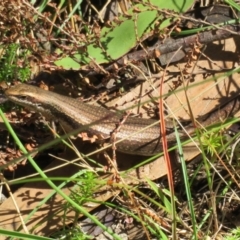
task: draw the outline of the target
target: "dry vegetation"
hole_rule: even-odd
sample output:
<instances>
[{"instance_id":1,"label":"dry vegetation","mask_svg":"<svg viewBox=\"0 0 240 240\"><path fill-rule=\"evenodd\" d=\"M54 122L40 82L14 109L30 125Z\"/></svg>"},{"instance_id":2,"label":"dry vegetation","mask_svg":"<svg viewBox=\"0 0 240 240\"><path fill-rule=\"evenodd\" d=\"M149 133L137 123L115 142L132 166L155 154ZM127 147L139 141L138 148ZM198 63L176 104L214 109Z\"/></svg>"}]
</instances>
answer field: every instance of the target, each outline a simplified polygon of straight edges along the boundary
<instances>
[{"instance_id":1,"label":"dry vegetation","mask_svg":"<svg viewBox=\"0 0 240 240\"><path fill-rule=\"evenodd\" d=\"M38 86L113 109L128 110L144 118L176 119L193 121L199 116L206 115L212 108L218 108L235 95L239 96L239 66L240 58L239 23L233 21L239 18L239 5L230 1L222 7L208 7L200 20L196 14L181 14L170 1L162 9L146 1L53 1L1 0L0 5L0 49L1 65L0 76L1 84L30 81ZM230 137L227 130L230 124L219 117L219 123L212 128L204 129L196 124L196 133L189 146L184 143L183 151L180 143L176 144L177 152L171 151L169 160L173 171L166 166L167 148L163 156L144 157L119 153L113 149L103 153L96 144L88 143L92 140L54 138L39 114L8 104L3 106L7 117L27 150L38 156L36 164L54 170L45 173L50 179L41 180L35 175L25 174L24 178L16 177L10 181L9 172L27 172L30 165L22 151L15 144L12 138L6 142L7 131L1 126L1 143L5 147L1 149L0 168L5 175L1 175L5 193L9 196L0 206L0 240L12 235L16 239L36 239L40 236L47 237L41 239L88 239L92 236L100 238L102 232L107 232L115 239L239 239L239 166L238 125L232 126ZM201 11L199 5L189 0L187 9L195 7L197 12ZM50 189L49 183L52 179L57 186L61 184L60 190ZM65 132L58 126L58 133L63 136ZM17 187L19 189L12 195L8 193ZM200 147L193 146L197 142L201 142ZM29 179L31 183L21 184ZM16 200L16 205L12 204L12 199ZM230 123L238 121L231 118Z\"/></svg>"}]
</instances>

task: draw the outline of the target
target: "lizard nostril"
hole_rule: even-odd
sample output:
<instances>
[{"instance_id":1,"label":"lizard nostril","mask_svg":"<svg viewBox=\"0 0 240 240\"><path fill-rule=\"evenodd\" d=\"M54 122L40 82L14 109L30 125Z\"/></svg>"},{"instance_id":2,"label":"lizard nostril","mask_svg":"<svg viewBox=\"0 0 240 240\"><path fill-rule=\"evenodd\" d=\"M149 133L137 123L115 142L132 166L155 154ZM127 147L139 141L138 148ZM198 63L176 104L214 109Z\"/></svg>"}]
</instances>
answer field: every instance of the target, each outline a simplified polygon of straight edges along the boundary
<instances>
[{"instance_id":1,"label":"lizard nostril","mask_svg":"<svg viewBox=\"0 0 240 240\"><path fill-rule=\"evenodd\" d=\"M1 104L7 101L8 100L6 96L2 94L0 94L0 104Z\"/></svg>"}]
</instances>

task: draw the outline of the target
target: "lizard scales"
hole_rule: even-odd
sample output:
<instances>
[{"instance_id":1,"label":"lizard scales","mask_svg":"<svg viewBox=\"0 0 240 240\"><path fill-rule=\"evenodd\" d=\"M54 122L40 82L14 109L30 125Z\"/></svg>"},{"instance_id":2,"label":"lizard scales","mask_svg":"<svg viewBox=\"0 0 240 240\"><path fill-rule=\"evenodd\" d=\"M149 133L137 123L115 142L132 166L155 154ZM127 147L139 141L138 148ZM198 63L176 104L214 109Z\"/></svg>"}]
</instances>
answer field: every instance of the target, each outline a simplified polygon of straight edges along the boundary
<instances>
[{"instance_id":1,"label":"lizard scales","mask_svg":"<svg viewBox=\"0 0 240 240\"><path fill-rule=\"evenodd\" d=\"M118 112L113 112L102 107L87 104L73 98L61 95L53 92L47 91L37 87L25 84L18 84L6 90L5 95L7 99L29 109L40 113L50 119L57 119L66 129L71 130L80 128L88 124L89 126L87 131L91 134L99 136L103 139L109 139L111 134L116 129L117 123L118 125L125 114ZM157 120L132 117L127 117L125 121L117 132L116 137L116 141L121 140L116 146L118 151L125 152L131 154L150 156L159 153L162 149L162 141L159 124ZM237 97L218 110L209 113L208 115L198 119L199 123L204 126L207 126L225 119L228 117L233 115L240 110L240 98ZM166 135L169 145L174 145L176 141L173 126L167 124L167 131ZM185 128L191 135L194 131L194 129L190 124ZM179 131L179 135L183 139L187 138L186 132Z\"/></svg>"}]
</instances>

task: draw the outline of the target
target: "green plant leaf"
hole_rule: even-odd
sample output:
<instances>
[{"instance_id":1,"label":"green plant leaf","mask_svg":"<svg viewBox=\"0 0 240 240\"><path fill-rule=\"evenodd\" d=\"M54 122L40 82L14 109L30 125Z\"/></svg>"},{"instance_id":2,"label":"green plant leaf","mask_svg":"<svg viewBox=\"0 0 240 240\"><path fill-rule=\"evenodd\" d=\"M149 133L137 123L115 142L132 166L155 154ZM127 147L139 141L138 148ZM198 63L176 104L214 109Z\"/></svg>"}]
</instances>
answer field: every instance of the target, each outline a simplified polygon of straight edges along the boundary
<instances>
[{"instance_id":1,"label":"green plant leaf","mask_svg":"<svg viewBox=\"0 0 240 240\"><path fill-rule=\"evenodd\" d=\"M92 42L88 45L85 45L86 52L72 56L68 56L56 61L55 64L66 69L73 69L78 70L83 66L90 63L91 61L95 61L98 64L106 63L119 58L124 55L135 46L136 46L143 35L149 32L153 27L155 22L159 20L160 24L159 29L165 29L170 23L173 18L170 14L168 18L158 10L168 9L170 11L181 13L185 11L193 4L194 0L180 0L176 1L174 0L170 1L160 0L145 0L140 4L136 4L133 8L129 9L127 16L119 17L118 23L114 23L111 28L104 27L101 31L99 38L91 36L88 42Z\"/></svg>"}]
</instances>

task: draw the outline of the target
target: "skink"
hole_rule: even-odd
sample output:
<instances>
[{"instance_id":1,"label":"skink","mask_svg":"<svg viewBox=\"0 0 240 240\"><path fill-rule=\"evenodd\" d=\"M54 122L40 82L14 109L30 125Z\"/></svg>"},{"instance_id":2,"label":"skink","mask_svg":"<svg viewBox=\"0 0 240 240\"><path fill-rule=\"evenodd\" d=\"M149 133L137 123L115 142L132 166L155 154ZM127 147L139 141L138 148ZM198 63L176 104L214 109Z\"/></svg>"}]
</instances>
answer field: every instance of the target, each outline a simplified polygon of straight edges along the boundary
<instances>
[{"instance_id":1,"label":"skink","mask_svg":"<svg viewBox=\"0 0 240 240\"><path fill-rule=\"evenodd\" d=\"M5 95L9 100L34 111L39 112L49 119L58 120L67 130L78 129L85 125L89 125L87 132L91 135L97 136L101 139L109 141L111 134L121 122L124 115L123 113L110 111L102 107L90 105L70 97L64 96L53 92L47 91L37 87L25 84L18 84L6 90ZM116 145L118 151L132 154L150 156L159 153L162 149L162 139L160 133L159 123L156 124L157 120L137 118L133 117L127 117L124 123L122 123L120 129L116 133L116 141L123 139L125 139ZM221 108L214 111L205 116L198 119L199 123L205 127L220 121L226 120L226 118L235 115L240 109L240 97L237 97ZM167 127L167 134L166 136L170 146L176 143L175 136L172 124ZM186 126L186 129L191 135L194 131L194 127L190 124ZM180 130L179 133L182 139L188 138L187 137L186 133Z\"/></svg>"}]
</instances>

